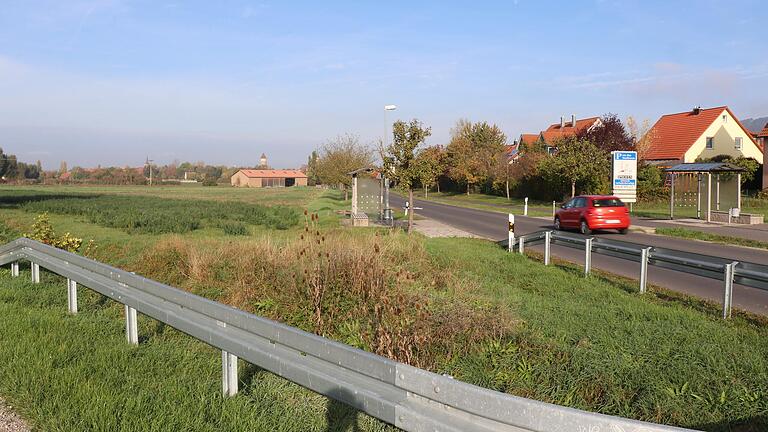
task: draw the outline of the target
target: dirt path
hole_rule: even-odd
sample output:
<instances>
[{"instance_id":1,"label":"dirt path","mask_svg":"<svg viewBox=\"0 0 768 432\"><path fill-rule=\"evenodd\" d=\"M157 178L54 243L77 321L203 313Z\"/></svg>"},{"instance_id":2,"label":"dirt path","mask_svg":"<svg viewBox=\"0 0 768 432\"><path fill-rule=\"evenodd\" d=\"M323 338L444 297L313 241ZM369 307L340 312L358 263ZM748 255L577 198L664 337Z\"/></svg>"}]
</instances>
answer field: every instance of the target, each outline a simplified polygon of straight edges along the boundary
<instances>
[{"instance_id":1,"label":"dirt path","mask_svg":"<svg viewBox=\"0 0 768 432\"><path fill-rule=\"evenodd\" d=\"M4 400L0 398L0 432L29 432L31 430L24 420L12 411L12 407L8 406Z\"/></svg>"}]
</instances>

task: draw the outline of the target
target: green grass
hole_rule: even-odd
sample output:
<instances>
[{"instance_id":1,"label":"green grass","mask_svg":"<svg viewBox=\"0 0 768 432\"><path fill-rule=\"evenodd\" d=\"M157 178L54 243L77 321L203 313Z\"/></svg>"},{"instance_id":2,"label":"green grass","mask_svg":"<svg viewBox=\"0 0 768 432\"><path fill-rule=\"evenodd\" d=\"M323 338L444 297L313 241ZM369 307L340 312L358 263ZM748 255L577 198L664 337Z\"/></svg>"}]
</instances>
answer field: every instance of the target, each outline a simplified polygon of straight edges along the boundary
<instances>
[{"instance_id":1,"label":"green grass","mask_svg":"<svg viewBox=\"0 0 768 432\"><path fill-rule=\"evenodd\" d=\"M473 239L428 239L380 229L342 229L334 212L348 206L336 192L298 190L294 208L321 212L320 233L339 246L359 245L350 254L367 260L375 245L383 247L382 257L396 285L429 305L430 321L451 341L427 340L420 347L433 371L508 393L598 412L712 431L768 431L768 320L737 312L731 321L721 321L717 305L657 289L640 296L634 281L597 274L585 279L577 265L546 266L518 254L509 254L489 242ZM0 291L0 322L21 322L7 336L0 331L0 392L44 429L63 430L89 429L92 423L82 423L100 415L83 394L100 388L97 384L72 378L90 374L110 376L107 365L119 365L118 373L132 372L121 365L126 358L140 370L160 369L161 378L132 378L104 396L120 420L147 404L158 403L158 410L149 409L149 424L170 430L238 429L220 421L239 417L254 430L271 430L271 424L290 430L323 430L326 401L268 374L260 374L259 388L233 400L218 399L218 353L169 329L160 330L150 319L142 320L140 334L146 338L138 349L124 346L120 309L101 305L96 295L82 302L83 313L73 318L65 315L63 284L32 286L20 281L6 282L7 271L0 274L0 286L8 285L9 292ZM132 234L64 214L50 217L58 233L66 231L97 242L96 259L223 301L310 330L306 311L291 289L298 262L242 257L250 251L283 251L305 233L302 224L285 230L249 226L250 237L227 236L221 227L206 227L181 235L144 233ZM347 312L355 310L354 296L339 286L336 292L338 327L328 326L327 336L363 347L361 316L350 319ZM240 190L224 188L189 188L207 195L203 198L178 196L184 200L247 202L267 206L290 202L284 191L247 190L239 199ZM0 237L27 230L33 215L20 209L17 204L0 206ZM96 366L87 366L87 355L99 347L92 340L105 340L119 353ZM74 369L67 382L52 389L44 380L58 380L45 358L59 358L53 371ZM32 366L19 377L31 385L6 384L6 367L20 368L27 359ZM100 195L140 197L141 188L97 188ZM91 188L42 188L47 193L83 194ZM282 409L285 399L290 407L310 410L305 424L302 413ZM183 399L172 415L165 412L174 396ZM203 403L228 413L214 418ZM78 406L62 408L69 392ZM160 361L169 352L178 354L170 364ZM193 253L196 258L188 262L178 251ZM277 269L265 268L264 263L280 263ZM53 418L60 409L69 419ZM152 188L150 197L166 195ZM209 194L210 189L226 196L217 198ZM40 419L65 425L52 427ZM51 332L51 343L40 335ZM156 357L141 352L159 350ZM99 423L108 431L114 423ZM333 313L335 305L329 303L326 312ZM402 320L412 319L404 310ZM161 394L168 385L170 396ZM279 418L290 417L283 426ZM477 334L463 336L468 329Z\"/></svg>"},{"instance_id":2,"label":"green grass","mask_svg":"<svg viewBox=\"0 0 768 432\"><path fill-rule=\"evenodd\" d=\"M0 394L39 430L54 431L102 430L107 431L346 431L354 424L362 431L395 430L373 419L243 362L240 367L241 393L233 398L221 398L221 377L220 352L172 329L140 316L140 347L131 347L125 341L121 307L85 289L80 290L80 313L74 316L66 314L64 281L46 274L42 285L28 283L29 273L23 272L20 278L11 279L6 269L0 272L0 348Z\"/></svg>"},{"instance_id":3,"label":"green grass","mask_svg":"<svg viewBox=\"0 0 768 432\"><path fill-rule=\"evenodd\" d=\"M719 235L701 231L675 227L658 227L654 230L656 234L682 238L699 240L724 244L731 245L746 246L756 248L768 249L768 242L766 242L738 237Z\"/></svg>"}]
</instances>

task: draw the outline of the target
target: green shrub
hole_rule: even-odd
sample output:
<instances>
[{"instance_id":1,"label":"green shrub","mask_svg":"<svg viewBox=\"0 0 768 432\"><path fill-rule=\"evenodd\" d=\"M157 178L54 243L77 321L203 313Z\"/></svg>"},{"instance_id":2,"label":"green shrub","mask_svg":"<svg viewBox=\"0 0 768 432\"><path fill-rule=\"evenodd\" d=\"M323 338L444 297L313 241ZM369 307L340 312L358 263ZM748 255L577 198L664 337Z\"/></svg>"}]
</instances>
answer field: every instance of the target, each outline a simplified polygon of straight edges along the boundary
<instances>
[{"instance_id":1,"label":"green shrub","mask_svg":"<svg viewBox=\"0 0 768 432\"><path fill-rule=\"evenodd\" d=\"M240 222L234 222L226 221L219 224L219 226L225 234L229 235L244 236L248 235L248 231L246 225Z\"/></svg>"}]
</instances>

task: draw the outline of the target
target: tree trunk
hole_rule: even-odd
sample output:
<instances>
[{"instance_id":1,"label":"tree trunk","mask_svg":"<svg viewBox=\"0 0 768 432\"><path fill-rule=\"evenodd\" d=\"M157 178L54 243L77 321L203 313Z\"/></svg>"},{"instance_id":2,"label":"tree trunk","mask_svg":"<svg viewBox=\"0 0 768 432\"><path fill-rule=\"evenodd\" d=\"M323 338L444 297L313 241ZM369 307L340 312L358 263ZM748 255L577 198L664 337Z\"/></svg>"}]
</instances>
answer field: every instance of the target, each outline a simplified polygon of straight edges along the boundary
<instances>
[{"instance_id":1,"label":"tree trunk","mask_svg":"<svg viewBox=\"0 0 768 432\"><path fill-rule=\"evenodd\" d=\"M424 190L425 199L428 198L428 187L426 186L425 185Z\"/></svg>"},{"instance_id":2,"label":"tree trunk","mask_svg":"<svg viewBox=\"0 0 768 432\"><path fill-rule=\"evenodd\" d=\"M439 180L436 184L437 192L438 193L440 193L440 187Z\"/></svg>"},{"instance_id":3,"label":"tree trunk","mask_svg":"<svg viewBox=\"0 0 768 432\"><path fill-rule=\"evenodd\" d=\"M575 195L575 191L576 183L577 182L573 181L571 183L571 197L572 199Z\"/></svg>"},{"instance_id":4,"label":"tree trunk","mask_svg":"<svg viewBox=\"0 0 768 432\"><path fill-rule=\"evenodd\" d=\"M348 200L348 191L345 187L344 192L344 199L345 201Z\"/></svg>"},{"instance_id":5,"label":"tree trunk","mask_svg":"<svg viewBox=\"0 0 768 432\"><path fill-rule=\"evenodd\" d=\"M506 193L507 199L510 200L510 196L509 181L507 178L505 181Z\"/></svg>"},{"instance_id":6,"label":"tree trunk","mask_svg":"<svg viewBox=\"0 0 768 432\"><path fill-rule=\"evenodd\" d=\"M412 230L414 215L415 210L414 212L415 205L413 197L413 189L409 189L409 206L408 229L407 231L409 235L410 234Z\"/></svg>"},{"instance_id":7,"label":"tree trunk","mask_svg":"<svg viewBox=\"0 0 768 432\"><path fill-rule=\"evenodd\" d=\"M467 185L467 191L466 189L467 195L468 197L470 194L470 186L471 186L469 182Z\"/></svg>"}]
</instances>

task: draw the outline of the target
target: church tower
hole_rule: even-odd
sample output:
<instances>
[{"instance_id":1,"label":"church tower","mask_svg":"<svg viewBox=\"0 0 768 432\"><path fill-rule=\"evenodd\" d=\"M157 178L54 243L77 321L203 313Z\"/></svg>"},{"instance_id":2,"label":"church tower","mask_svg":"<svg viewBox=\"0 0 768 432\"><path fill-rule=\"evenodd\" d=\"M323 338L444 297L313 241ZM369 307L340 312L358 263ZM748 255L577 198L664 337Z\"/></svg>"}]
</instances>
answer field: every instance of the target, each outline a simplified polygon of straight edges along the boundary
<instances>
[{"instance_id":1,"label":"church tower","mask_svg":"<svg viewBox=\"0 0 768 432\"><path fill-rule=\"evenodd\" d=\"M260 167L262 168L266 168L268 167L268 163L266 155L263 152L260 158Z\"/></svg>"}]
</instances>

